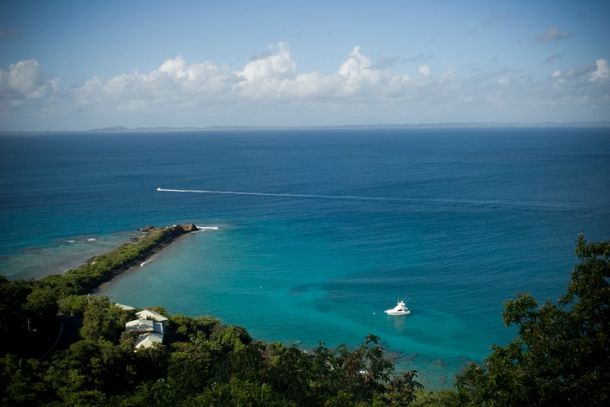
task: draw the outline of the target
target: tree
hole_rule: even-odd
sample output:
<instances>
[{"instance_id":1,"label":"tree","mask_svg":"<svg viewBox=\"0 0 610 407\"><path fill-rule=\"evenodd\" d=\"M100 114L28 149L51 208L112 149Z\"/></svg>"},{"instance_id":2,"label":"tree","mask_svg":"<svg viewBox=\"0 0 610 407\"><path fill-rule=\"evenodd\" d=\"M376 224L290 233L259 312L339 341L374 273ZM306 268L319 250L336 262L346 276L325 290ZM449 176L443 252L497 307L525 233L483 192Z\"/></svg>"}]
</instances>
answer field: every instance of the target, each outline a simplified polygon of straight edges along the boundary
<instances>
[{"instance_id":1,"label":"tree","mask_svg":"<svg viewBox=\"0 0 610 407\"><path fill-rule=\"evenodd\" d=\"M184 397L202 390L211 380L211 376L218 372L214 372L214 354L205 348L188 343L181 343L174 347L174 351L171 354L167 371L167 381L178 395Z\"/></svg>"},{"instance_id":2,"label":"tree","mask_svg":"<svg viewBox=\"0 0 610 407\"><path fill-rule=\"evenodd\" d=\"M414 369L394 378L385 386L385 390L380 396L376 395L374 399L379 405L388 406L397 406L395 407L409 406L416 398L416 391L423 389L423 386L415 380L417 373Z\"/></svg>"},{"instance_id":3,"label":"tree","mask_svg":"<svg viewBox=\"0 0 610 407\"><path fill-rule=\"evenodd\" d=\"M514 406L529 405L551 406L564 405L602 406L610 404L610 310L610 242L594 243L585 242L583 235L578 237L576 252L580 262L573 271L567 293L560 298L557 304L548 301L540 306L530 294L523 294L505 305L504 320L507 325L515 325L519 328L517 337L505 347L495 346L484 366L472 365L457 377L456 385L460 402L483 406L492 405Z\"/></svg>"},{"instance_id":4,"label":"tree","mask_svg":"<svg viewBox=\"0 0 610 407\"><path fill-rule=\"evenodd\" d=\"M113 406L130 407L139 407L143 406L152 407L164 407L177 404L175 403L177 402L175 393L172 387L165 380L160 380L156 381L146 382L138 386L132 394L128 396L124 395L117 396L108 404Z\"/></svg>"},{"instance_id":5,"label":"tree","mask_svg":"<svg viewBox=\"0 0 610 407\"><path fill-rule=\"evenodd\" d=\"M11 354L0 358L0 405L7 406L35 405L43 400L45 395L46 389L41 376L44 368L38 360L34 359L21 359Z\"/></svg>"},{"instance_id":6,"label":"tree","mask_svg":"<svg viewBox=\"0 0 610 407\"><path fill-rule=\"evenodd\" d=\"M292 403L281 402L268 384L262 384L252 383L232 377L228 383L223 383L215 384L207 388L203 394L195 398L186 405L201 406L250 406L255 407L296 406Z\"/></svg>"},{"instance_id":7,"label":"tree","mask_svg":"<svg viewBox=\"0 0 610 407\"><path fill-rule=\"evenodd\" d=\"M87 296L83 295L71 295L60 299L58 302L59 311L65 315L70 316L74 316L83 315L85 310L87 306L88 301Z\"/></svg>"},{"instance_id":8,"label":"tree","mask_svg":"<svg viewBox=\"0 0 610 407\"><path fill-rule=\"evenodd\" d=\"M226 350L239 350L243 348L252 341L252 339L246 330L237 326L220 326L219 324L212 334L212 338L220 344Z\"/></svg>"},{"instance_id":9,"label":"tree","mask_svg":"<svg viewBox=\"0 0 610 407\"><path fill-rule=\"evenodd\" d=\"M26 303L24 308L30 317L40 320L48 318L49 319L55 319L58 310L57 303L57 296L55 291L48 287L35 287L26 298Z\"/></svg>"},{"instance_id":10,"label":"tree","mask_svg":"<svg viewBox=\"0 0 610 407\"><path fill-rule=\"evenodd\" d=\"M83 392L80 397L89 394L89 396L118 394L131 389L136 380L136 374L133 367L133 350L126 351L108 341L86 339L74 343L67 350L55 355L45 377L46 381L50 384L58 396L66 402L73 399L73 394Z\"/></svg>"},{"instance_id":11,"label":"tree","mask_svg":"<svg viewBox=\"0 0 610 407\"><path fill-rule=\"evenodd\" d=\"M111 305L107 297L91 296L85 308L84 315L83 325L81 329L81 335L85 338L97 340L100 339L106 339L115 342L118 340L124 328L127 317L127 314L117 307L113 305Z\"/></svg>"},{"instance_id":12,"label":"tree","mask_svg":"<svg viewBox=\"0 0 610 407\"><path fill-rule=\"evenodd\" d=\"M24 308L26 300L32 289L30 284L25 281L10 281L3 276L0 277L0 356L9 352L20 353L24 353L27 340L27 321L29 316Z\"/></svg>"}]
</instances>

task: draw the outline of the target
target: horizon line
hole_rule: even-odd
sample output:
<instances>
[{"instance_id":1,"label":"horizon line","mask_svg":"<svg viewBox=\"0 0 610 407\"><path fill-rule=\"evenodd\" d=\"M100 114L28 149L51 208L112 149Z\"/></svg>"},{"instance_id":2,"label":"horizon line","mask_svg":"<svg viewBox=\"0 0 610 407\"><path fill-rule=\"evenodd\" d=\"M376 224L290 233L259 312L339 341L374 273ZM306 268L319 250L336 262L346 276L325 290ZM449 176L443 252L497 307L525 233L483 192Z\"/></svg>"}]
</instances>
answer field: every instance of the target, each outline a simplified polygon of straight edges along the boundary
<instances>
[{"instance_id":1,"label":"horizon line","mask_svg":"<svg viewBox=\"0 0 610 407\"><path fill-rule=\"evenodd\" d=\"M196 131L241 130L293 130L320 129L383 128L499 128L513 127L524 128L557 127L576 128L580 127L593 128L601 128L610 127L610 121L581 121L559 122L546 121L540 122L452 122L396 123L348 124L312 125L221 125L199 126L146 126L130 127L119 125L99 128L79 129L39 130L22 130L0 129L0 135L13 134L58 133L72 133L81 132L85 133L140 132L148 131L165 132Z\"/></svg>"}]
</instances>

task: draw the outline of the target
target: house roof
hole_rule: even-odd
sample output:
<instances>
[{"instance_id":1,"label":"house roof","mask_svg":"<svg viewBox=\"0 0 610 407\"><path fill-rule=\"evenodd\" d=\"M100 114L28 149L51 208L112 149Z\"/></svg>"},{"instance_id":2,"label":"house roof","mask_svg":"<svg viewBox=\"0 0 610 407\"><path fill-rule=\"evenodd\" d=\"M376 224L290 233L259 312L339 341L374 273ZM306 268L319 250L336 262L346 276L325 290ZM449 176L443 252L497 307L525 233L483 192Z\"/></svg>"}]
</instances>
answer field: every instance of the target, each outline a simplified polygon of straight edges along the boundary
<instances>
[{"instance_id":1,"label":"house roof","mask_svg":"<svg viewBox=\"0 0 610 407\"><path fill-rule=\"evenodd\" d=\"M161 344L163 340L163 335L159 333L149 333L143 334L138 336L137 341L135 347L136 349L145 348L149 348L157 344Z\"/></svg>"},{"instance_id":2,"label":"house roof","mask_svg":"<svg viewBox=\"0 0 610 407\"><path fill-rule=\"evenodd\" d=\"M126 332L152 332L155 330L154 323L152 320L139 319L130 321L125 324L125 328Z\"/></svg>"},{"instance_id":3,"label":"house roof","mask_svg":"<svg viewBox=\"0 0 610 407\"><path fill-rule=\"evenodd\" d=\"M135 308L130 306L118 303L115 303L114 305L125 311L131 311L135 310Z\"/></svg>"},{"instance_id":4,"label":"house roof","mask_svg":"<svg viewBox=\"0 0 610 407\"><path fill-rule=\"evenodd\" d=\"M151 319L158 322L163 322L168 321L168 318L156 312L149 310L144 310L137 313L136 314L137 317L141 319Z\"/></svg>"}]
</instances>

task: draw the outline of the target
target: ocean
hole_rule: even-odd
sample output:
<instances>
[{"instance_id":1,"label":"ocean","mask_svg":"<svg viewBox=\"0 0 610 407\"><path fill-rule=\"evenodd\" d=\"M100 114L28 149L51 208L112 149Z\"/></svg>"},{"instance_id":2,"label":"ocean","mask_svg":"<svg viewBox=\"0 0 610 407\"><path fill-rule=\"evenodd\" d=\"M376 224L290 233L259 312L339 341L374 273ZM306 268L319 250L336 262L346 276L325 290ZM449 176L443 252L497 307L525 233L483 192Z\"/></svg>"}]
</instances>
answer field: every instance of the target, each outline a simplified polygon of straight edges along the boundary
<instances>
[{"instance_id":1,"label":"ocean","mask_svg":"<svg viewBox=\"0 0 610 407\"><path fill-rule=\"evenodd\" d=\"M244 326L255 338L307 347L323 342L332 347L341 343L358 345L368 333L377 334L400 366L419 370L422 382L430 388L450 387L454 374L470 361L483 361L492 344L506 344L516 332L502 325L502 303L522 292L530 292L540 299L555 299L565 291L573 266L576 235L583 232L588 240L610 239L610 129L576 128L470 128L221 130L195 132L59 133L0 137L0 272L10 278L33 278L66 270L92 255L122 243L140 226L185 223L219 226L220 230L201 232L182 238L143 267L127 272L99 291L118 302L136 306L161 305L173 313L216 316L224 322ZM240 195L158 192L156 188L227 191L293 195ZM405 317L387 317L382 310L393 307L399 297L406 300L412 314Z\"/></svg>"}]
</instances>

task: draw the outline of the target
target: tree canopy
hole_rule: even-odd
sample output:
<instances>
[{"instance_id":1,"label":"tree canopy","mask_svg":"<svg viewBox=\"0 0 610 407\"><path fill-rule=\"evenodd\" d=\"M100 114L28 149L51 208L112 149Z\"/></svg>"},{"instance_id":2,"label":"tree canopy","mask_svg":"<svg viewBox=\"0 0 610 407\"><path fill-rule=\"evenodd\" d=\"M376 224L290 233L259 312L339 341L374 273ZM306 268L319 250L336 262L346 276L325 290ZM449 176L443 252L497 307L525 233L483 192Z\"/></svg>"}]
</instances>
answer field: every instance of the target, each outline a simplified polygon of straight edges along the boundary
<instances>
[{"instance_id":1,"label":"tree canopy","mask_svg":"<svg viewBox=\"0 0 610 407\"><path fill-rule=\"evenodd\" d=\"M505 347L496 346L483 365L471 365L462 374L458 375L456 385L460 403L481 406L522 406L527 405L550 406L564 405L585 406L604 406L610 404L610 279L610 242L594 243L585 242L583 235L578 237L576 252L580 262L573 270L568 290L556 303L549 301L539 304L530 294L523 294L505 304L504 323L518 327L518 336Z\"/></svg>"}]
</instances>

